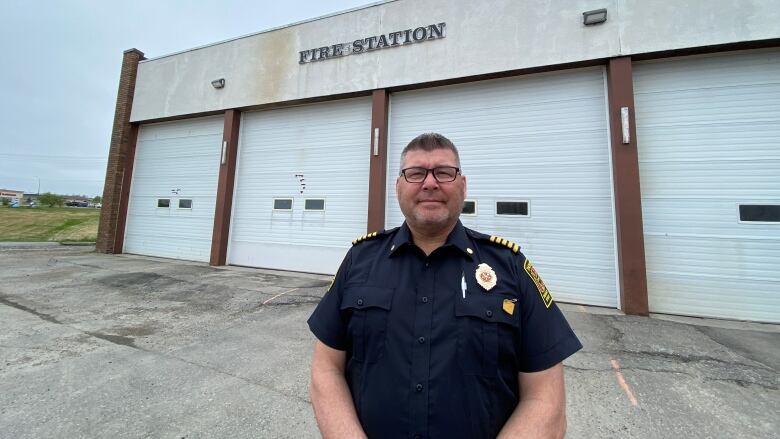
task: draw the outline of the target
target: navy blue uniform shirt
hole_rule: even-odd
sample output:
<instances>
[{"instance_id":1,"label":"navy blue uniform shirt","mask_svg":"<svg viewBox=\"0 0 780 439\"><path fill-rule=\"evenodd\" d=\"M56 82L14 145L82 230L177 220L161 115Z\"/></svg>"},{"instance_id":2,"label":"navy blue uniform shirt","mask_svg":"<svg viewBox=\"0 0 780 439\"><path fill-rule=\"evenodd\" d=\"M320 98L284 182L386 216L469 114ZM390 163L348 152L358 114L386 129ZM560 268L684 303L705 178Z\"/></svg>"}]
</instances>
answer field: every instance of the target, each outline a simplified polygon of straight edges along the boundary
<instances>
[{"instance_id":1,"label":"navy blue uniform shirt","mask_svg":"<svg viewBox=\"0 0 780 439\"><path fill-rule=\"evenodd\" d=\"M545 371L583 347L552 300L544 287L522 254L490 240L489 236L467 229L459 221L443 245L427 256L413 242L407 225L377 234L354 245L346 255L330 288L308 320L309 328L319 340L331 348L347 351L346 377L360 422L369 438L491 438L497 435L519 402L518 372ZM484 263L494 270L496 283L488 292L476 279L477 267Z\"/></svg>"}]
</instances>

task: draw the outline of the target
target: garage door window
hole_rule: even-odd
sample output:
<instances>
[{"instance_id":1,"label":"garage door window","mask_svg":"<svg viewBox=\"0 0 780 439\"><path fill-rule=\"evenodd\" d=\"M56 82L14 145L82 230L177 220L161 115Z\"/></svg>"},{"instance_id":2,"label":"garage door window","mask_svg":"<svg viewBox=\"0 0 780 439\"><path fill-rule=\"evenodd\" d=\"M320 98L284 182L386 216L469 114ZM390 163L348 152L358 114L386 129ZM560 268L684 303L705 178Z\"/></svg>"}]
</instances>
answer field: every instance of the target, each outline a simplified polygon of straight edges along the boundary
<instances>
[{"instance_id":1,"label":"garage door window","mask_svg":"<svg viewBox=\"0 0 780 439\"><path fill-rule=\"evenodd\" d=\"M529 216L529 201L496 201L496 215L519 216Z\"/></svg>"},{"instance_id":2,"label":"garage door window","mask_svg":"<svg viewBox=\"0 0 780 439\"><path fill-rule=\"evenodd\" d=\"M273 210L288 211L292 210L293 203L293 199L288 198L280 199L274 199L273 206Z\"/></svg>"},{"instance_id":3,"label":"garage door window","mask_svg":"<svg viewBox=\"0 0 780 439\"><path fill-rule=\"evenodd\" d=\"M325 211L325 199L306 199L305 202L304 210L309 211Z\"/></svg>"},{"instance_id":4,"label":"garage door window","mask_svg":"<svg viewBox=\"0 0 780 439\"><path fill-rule=\"evenodd\" d=\"M191 209L192 207L192 199L179 199L178 208L181 209Z\"/></svg>"},{"instance_id":5,"label":"garage door window","mask_svg":"<svg viewBox=\"0 0 780 439\"><path fill-rule=\"evenodd\" d=\"M747 223L776 223L780 224L780 204L773 205L771 204L739 204L739 221Z\"/></svg>"},{"instance_id":6,"label":"garage door window","mask_svg":"<svg viewBox=\"0 0 780 439\"><path fill-rule=\"evenodd\" d=\"M465 200L463 208L461 214L466 215L476 215L477 212L476 207L476 201L474 200Z\"/></svg>"},{"instance_id":7,"label":"garage door window","mask_svg":"<svg viewBox=\"0 0 780 439\"><path fill-rule=\"evenodd\" d=\"M170 206L170 199L164 198L159 198L161 199L157 199L157 207L160 208L169 208Z\"/></svg>"}]
</instances>

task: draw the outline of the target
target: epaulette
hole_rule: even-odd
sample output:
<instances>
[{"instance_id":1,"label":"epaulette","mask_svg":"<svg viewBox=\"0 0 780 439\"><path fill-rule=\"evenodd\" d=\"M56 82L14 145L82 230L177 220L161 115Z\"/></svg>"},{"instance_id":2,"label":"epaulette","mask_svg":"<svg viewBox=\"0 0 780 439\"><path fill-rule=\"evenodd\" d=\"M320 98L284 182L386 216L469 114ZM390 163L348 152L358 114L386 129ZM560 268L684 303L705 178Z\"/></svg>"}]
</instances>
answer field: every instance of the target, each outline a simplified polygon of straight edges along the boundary
<instances>
[{"instance_id":1,"label":"epaulette","mask_svg":"<svg viewBox=\"0 0 780 439\"><path fill-rule=\"evenodd\" d=\"M360 242L367 240L372 239L378 236L379 236L379 232L373 232L361 236L353 240L352 243L354 245Z\"/></svg>"},{"instance_id":2,"label":"epaulette","mask_svg":"<svg viewBox=\"0 0 780 439\"><path fill-rule=\"evenodd\" d=\"M519 244L513 242L497 236L492 235L488 238L490 242L505 246L511 250L515 253L519 252L520 248Z\"/></svg>"}]
</instances>

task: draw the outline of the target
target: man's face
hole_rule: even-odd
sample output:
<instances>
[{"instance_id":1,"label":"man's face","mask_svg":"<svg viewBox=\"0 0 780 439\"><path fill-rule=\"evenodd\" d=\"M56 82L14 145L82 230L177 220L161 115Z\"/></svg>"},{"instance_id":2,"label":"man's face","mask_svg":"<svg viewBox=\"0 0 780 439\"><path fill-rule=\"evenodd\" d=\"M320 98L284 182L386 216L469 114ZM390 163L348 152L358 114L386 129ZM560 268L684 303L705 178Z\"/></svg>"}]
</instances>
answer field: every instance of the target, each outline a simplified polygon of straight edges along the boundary
<instances>
[{"instance_id":1,"label":"man's face","mask_svg":"<svg viewBox=\"0 0 780 439\"><path fill-rule=\"evenodd\" d=\"M396 189L399 205L410 227L429 230L446 229L455 224L462 209L466 194L466 180L464 176L457 176L453 182L437 182L430 171L422 183L408 183L402 175L397 178ZM432 151L413 150L408 151L402 164L401 169L412 167L433 168L441 166L458 167L454 153L447 149L436 149Z\"/></svg>"}]
</instances>

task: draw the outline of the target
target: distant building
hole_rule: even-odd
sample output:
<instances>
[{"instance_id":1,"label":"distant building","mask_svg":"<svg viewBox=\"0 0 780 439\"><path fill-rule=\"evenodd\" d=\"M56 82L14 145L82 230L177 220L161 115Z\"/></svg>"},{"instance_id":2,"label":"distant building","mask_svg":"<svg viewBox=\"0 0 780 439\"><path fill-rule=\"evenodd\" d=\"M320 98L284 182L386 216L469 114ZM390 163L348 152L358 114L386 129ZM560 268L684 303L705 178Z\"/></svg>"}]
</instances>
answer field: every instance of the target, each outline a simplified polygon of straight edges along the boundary
<instances>
[{"instance_id":1,"label":"distant building","mask_svg":"<svg viewBox=\"0 0 780 439\"><path fill-rule=\"evenodd\" d=\"M97 250L288 270L333 274L355 236L400 225L403 219L394 194L401 149L418 133L434 131L448 136L460 150L469 191L461 220L467 226L520 243L558 301L613 307L635 315L653 312L780 322L780 31L777 1L745 0L676 1L666 0L545 1L399 0L380 3L146 60L137 49L125 51L105 186ZM602 5L607 9L587 10L582 5Z\"/></svg>"},{"instance_id":2,"label":"distant building","mask_svg":"<svg viewBox=\"0 0 780 439\"><path fill-rule=\"evenodd\" d=\"M23 202L24 192L22 191L11 190L5 189L0 189L0 199L4 199L10 201L16 200L20 202Z\"/></svg>"},{"instance_id":3,"label":"distant building","mask_svg":"<svg viewBox=\"0 0 780 439\"><path fill-rule=\"evenodd\" d=\"M35 193L25 193L23 196L24 202L25 204L29 204L34 202L37 203L38 201L39 194Z\"/></svg>"}]
</instances>

